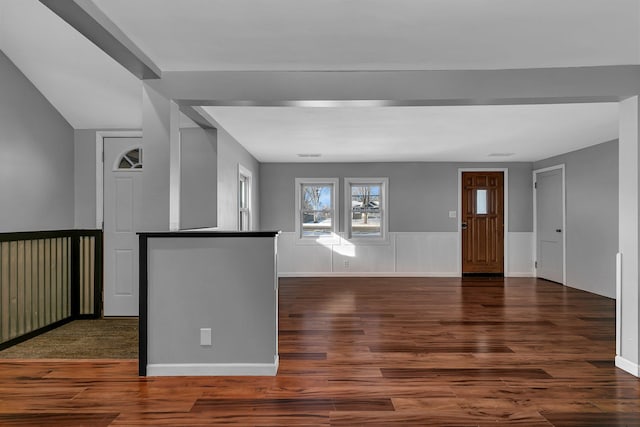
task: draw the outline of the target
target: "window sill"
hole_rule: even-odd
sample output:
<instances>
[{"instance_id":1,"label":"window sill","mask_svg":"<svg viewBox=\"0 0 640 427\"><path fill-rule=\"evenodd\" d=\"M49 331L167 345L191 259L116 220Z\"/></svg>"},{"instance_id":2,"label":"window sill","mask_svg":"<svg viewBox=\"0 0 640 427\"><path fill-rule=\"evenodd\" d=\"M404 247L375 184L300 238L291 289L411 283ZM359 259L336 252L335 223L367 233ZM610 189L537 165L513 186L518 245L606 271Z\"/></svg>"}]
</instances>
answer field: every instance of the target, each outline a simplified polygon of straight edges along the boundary
<instances>
[{"instance_id":1,"label":"window sill","mask_svg":"<svg viewBox=\"0 0 640 427\"><path fill-rule=\"evenodd\" d=\"M295 240L296 245L310 246L311 245L320 245L324 246L331 245L338 245L342 243L342 238L336 234L332 234L334 235L323 237L296 237L296 242Z\"/></svg>"}]
</instances>

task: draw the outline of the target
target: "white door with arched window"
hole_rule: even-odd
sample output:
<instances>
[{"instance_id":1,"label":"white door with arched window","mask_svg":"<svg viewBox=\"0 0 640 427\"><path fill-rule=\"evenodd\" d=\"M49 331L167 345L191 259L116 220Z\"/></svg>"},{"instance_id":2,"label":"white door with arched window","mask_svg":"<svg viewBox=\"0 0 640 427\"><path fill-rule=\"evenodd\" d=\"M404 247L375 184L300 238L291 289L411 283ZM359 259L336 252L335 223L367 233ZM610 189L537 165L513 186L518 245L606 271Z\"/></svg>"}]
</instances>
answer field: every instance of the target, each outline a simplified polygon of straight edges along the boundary
<instances>
[{"instance_id":1,"label":"white door with arched window","mask_svg":"<svg viewBox=\"0 0 640 427\"><path fill-rule=\"evenodd\" d=\"M138 249L135 218L135 204L139 200L140 182L140 175L143 171L143 151L141 147L141 138L104 138L104 278L104 316L138 316Z\"/></svg>"}]
</instances>

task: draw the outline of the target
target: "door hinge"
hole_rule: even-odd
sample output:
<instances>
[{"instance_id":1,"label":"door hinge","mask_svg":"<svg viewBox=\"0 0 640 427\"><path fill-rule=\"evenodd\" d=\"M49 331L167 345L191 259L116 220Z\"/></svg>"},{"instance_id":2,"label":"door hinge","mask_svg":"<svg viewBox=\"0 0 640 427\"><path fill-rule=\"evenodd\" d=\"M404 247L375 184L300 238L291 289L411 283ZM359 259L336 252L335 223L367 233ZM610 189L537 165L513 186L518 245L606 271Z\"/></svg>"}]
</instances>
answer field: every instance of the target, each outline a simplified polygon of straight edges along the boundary
<instances>
[{"instance_id":1,"label":"door hinge","mask_svg":"<svg viewBox=\"0 0 640 427\"><path fill-rule=\"evenodd\" d=\"M534 189L537 189L537 182L534 182Z\"/></svg>"},{"instance_id":2,"label":"door hinge","mask_svg":"<svg viewBox=\"0 0 640 427\"><path fill-rule=\"evenodd\" d=\"M104 164L104 150L102 153L102 161Z\"/></svg>"},{"instance_id":3,"label":"door hinge","mask_svg":"<svg viewBox=\"0 0 640 427\"><path fill-rule=\"evenodd\" d=\"M539 267L538 266L538 262L536 260L534 264L535 268Z\"/></svg>"}]
</instances>

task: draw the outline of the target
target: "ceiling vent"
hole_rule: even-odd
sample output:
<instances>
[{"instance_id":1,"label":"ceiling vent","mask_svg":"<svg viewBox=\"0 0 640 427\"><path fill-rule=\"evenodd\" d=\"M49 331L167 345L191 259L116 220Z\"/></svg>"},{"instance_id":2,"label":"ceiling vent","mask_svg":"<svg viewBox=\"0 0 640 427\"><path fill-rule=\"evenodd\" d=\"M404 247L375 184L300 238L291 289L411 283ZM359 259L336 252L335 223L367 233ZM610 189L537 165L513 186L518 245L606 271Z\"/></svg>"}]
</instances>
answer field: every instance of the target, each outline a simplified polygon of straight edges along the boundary
<instances>
[{"instance_id":1,"label":"ceiling vent","mask_svg":"<svg viewBox=\"0 0 640 427\"><path fill-rule=\"evenodd\" d=\"M507 152L500 152L496 153L491 153L490 152L489 157L509 157L515 155L515 153Z\"/></svg>"},{"instance_id":2,"label":"ceiling vent","mask_svg":"<svg viewBox=\"0 0 640 427\"><path fill-rule=\"evenodd\" d=\"M301 158L317 158L321 157L321 154L319 153L298 153L297 156Z\"/></svg>"}]
</instances>

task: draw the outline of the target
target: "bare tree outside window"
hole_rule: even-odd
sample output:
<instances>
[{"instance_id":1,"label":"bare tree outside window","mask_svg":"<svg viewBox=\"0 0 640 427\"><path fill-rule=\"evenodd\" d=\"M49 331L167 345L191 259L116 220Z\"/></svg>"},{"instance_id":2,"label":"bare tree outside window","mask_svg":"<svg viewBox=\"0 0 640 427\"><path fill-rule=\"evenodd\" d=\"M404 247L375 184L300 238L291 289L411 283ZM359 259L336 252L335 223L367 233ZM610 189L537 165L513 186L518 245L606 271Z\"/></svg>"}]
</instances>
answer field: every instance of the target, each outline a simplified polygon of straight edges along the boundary
<instances>
[{"instance_id":1,"label":"bare tree outside window","mask_svg":"<svg viewBox=\"0 0 640 427\"><path fill-rule=\"evenodd\" d=\"M353 188L354 192L362 207L363 207L362 212L362 216L363 224L368 224L368 219L369 213L367 208L370 204L371 200L371 186L358 186Z\"/></svg>"},{"instance_id":2,"label":"bare tree outside window","mask_svg":"<svg viewBox=\"0 0 640 427\"><path fill-rule=\"evenodd\" d=\"M301 186L302 212L301 211L303 236L323 236L331 234L333 227L332 185L320 184L306 184Z\"/></svg>"},{"instance_id":3,"label":"bare tree outside window","mask_svg":"<svg viewBox=\"0 0 640 427\"><path fill-rule=\"evenodd\" d=\"M351 187L351 234L359 236L379 236L381 233L381 212L380 208L381 194L381 186L378 184L353 184Z\"/></svg>"},{"instance_id":4,"label":"bare tree outside window","mask_svg":"<svg viewBox=\"0 0 640 427\"><path fill-rule=\"evenodd\" d=\"M303 190L304 191L303 200L303 209L306 211L313 211L313 222L318 224L319 211L322 211L327 208L322 205L321 200L322 196L329 191L329 187L317 186L305 186Z\"/></svg>"}]
</instances>

